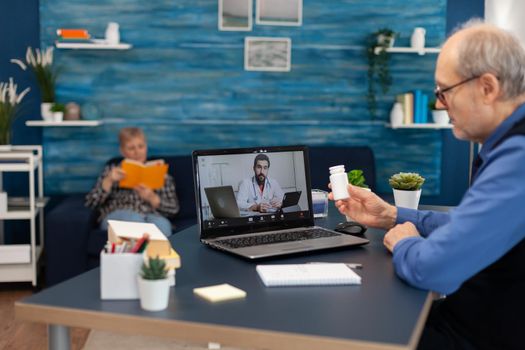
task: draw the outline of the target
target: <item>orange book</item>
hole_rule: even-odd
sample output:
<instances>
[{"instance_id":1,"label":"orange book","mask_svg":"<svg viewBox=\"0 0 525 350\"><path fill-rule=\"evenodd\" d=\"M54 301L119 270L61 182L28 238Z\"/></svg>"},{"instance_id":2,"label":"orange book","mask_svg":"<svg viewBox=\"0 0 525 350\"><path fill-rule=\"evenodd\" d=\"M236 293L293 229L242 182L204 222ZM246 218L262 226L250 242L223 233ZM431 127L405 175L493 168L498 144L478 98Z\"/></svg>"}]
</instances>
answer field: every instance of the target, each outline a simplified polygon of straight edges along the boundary
<instances>
[{"instance_id":1,"label":"orange book","mask_svg":"<svg viewBox=\"0 0 525 350\"><path fill-rule=\"evenodd\" d=\"M57 35L63 38L64 39L89 39L90 35L87 30L83 29L57 29Z\"/></svg>"},{"instance_id":2,"label":"orange book","mask_svg":"<svg viewBox=\"0 0 525 350\"><path fill-rule=\"evenodd\" d=\"M122 169L125 173L125 178L119 182L119 186L123 188L133 188L140 184L142 184L154 190L162 188L164 186L165 178L168 168L168 164L165 164L163 160L156 160L142 163L128 159L124 159L121 164Z\"/></svg>"}]
</instances>

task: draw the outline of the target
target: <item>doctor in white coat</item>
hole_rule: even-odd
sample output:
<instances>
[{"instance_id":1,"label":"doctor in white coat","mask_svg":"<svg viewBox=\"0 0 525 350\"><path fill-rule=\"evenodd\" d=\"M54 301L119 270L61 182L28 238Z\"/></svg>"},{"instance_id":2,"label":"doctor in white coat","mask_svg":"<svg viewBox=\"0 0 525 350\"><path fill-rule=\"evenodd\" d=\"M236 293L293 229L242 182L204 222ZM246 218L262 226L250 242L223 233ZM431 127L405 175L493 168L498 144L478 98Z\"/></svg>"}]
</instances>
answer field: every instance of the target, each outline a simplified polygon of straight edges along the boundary
<instances>
[{"instance_id":1,"label":"doctor in white coat","mask_svg":"<svg viewBox=\"0 0 525 350\"><path fill-rule=\"evenodd\" d=\"M253 169L254 171L254 176L245 179L241 182L237 196L237 202L240 210L246 210L264 213L277 211L281 207L284 194L278 182L268 176L270 161L266 154L259 154L255 157Z\"/></svg>"}]
</instances>

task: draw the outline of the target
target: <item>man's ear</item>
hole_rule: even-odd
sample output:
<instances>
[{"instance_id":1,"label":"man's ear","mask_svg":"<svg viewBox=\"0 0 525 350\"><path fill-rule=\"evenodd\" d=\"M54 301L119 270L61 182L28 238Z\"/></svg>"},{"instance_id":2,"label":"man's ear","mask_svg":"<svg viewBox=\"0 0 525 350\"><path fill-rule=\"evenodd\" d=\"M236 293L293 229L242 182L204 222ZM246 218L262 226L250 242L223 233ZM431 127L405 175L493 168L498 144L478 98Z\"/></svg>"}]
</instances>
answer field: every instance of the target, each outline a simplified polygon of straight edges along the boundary
<instances>
[{"instance_id":1,"label":"man's ear","mask_svg":"<svg viewBox=\"0 0 525 350\"><path fill-rule=\"evenodd\" d=\"M487 104L492 104L495 100L499 98L501 93L501 86L499 81L496 76L491 73L486 73L481 75L479 79L481 86L483 97L483 101Z\"/></svg>"}]
</instances>

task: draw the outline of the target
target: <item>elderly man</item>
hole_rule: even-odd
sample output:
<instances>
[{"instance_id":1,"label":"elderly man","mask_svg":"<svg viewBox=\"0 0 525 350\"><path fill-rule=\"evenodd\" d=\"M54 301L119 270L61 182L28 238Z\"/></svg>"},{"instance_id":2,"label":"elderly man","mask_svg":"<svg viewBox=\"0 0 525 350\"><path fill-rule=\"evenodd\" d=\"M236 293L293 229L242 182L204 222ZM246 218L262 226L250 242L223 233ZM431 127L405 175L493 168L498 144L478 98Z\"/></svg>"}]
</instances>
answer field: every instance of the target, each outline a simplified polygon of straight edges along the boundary
<instances>
[{"instance_id":1,"label":"elderly man","mask_svg":"<svg viewBox=\"0 0 525 350\"><path fill-rule=\"evenodd\" d=\"M393 254L393 262L398 275L413 286L446 294L446 298L434 302L419 345L419 349L515 349L524 347L522 333L525 323L525 216L522 209L525 201L525 52L519 41L512 35L493 26L472 20L446 41L437 62L435 77L437 84L435 92L440 107L448 110L453 126L453 133L457 138L482 143L482 147L473 167L473 182L458 207L449 213L410 210L389 205L374 194L356 187L349 186L350 199L336 202L339 211L364 224L388 230L384 238L384 244Z\"/></svg>"}]
</instances>

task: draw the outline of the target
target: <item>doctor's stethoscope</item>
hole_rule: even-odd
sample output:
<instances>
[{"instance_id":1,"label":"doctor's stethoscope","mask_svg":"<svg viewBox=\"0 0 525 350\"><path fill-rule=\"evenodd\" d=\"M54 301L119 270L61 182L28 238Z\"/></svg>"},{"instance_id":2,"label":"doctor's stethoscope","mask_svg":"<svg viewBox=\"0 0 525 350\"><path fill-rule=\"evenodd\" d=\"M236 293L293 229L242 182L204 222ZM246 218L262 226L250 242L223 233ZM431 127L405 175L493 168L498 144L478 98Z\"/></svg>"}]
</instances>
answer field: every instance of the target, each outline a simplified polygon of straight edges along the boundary
<instances>
[{"instance_id":1,"label":"doctor's stethoscope","mask_svg":"<svg viewBox=\"0 0 525 350\"><path fill-rule=\"evenodd\" d=\"M253 195L253 200L256 201L259 199L259 195L257 189L259 186L255 184L255 176L253 176L252 179L252 185L253 191L254 197ZM271 188L270 181L269 183L268 178L265 178L265 182L264 189L262 193L262 197L261 200L265 200L264 194L266 191L266 189L270 190ZM266 199L270 199L268 198L267 198Z\"/></svg>"}]
</instances>

